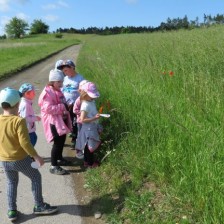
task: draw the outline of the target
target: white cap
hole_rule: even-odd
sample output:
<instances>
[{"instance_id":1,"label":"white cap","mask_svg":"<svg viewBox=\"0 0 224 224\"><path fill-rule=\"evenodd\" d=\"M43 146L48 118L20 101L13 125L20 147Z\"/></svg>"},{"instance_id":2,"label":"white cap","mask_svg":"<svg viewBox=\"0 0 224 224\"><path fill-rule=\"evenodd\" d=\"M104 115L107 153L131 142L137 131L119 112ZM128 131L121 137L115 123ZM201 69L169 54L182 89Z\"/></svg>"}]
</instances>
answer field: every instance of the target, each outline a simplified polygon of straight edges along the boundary
<instances>
[{"instance_id":1,"label":"white cap","mask_svg":"<svg viewBox=\"0 0 224 224\"><path fill-rule=\"evenodd\" d=\"M64 61L60 59L61 60L58 60L55 64L55 69L60 69L60 67L64 65Z\"/></svg>"},{"instance_id":2,"label":"white cap","mask_svg":"<svg viewBox=\"0 0 224 224\"><path fill-rule=\"evenodd\" d=\"M64 73L61 71L57 69L53 69L55 70L51 70L49 74L49 81L63 81L64 79Z\"/></svg>"}]
</instances>

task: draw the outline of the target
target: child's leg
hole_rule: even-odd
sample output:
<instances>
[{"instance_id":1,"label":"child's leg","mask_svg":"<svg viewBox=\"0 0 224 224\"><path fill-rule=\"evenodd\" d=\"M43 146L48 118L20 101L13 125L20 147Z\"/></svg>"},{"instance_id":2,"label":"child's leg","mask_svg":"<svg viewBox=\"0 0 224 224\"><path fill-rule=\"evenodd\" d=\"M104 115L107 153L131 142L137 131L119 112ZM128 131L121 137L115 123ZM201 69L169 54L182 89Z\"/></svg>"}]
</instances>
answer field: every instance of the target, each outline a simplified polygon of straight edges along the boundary
<instances>
[{"instance_id":1,"label":"child's leg","mask_svg":"<svg viewBox=\"0 0 224 224\"><path fill-rule=\"evenodd\" d=\"M42 206L44 202L43 203L42 190L42 182L41 175L39 171L39 170L32 168L30 164L31 164L32 160L30 157L26 157L25 159L17 162L18 163L19 163L19 171L29 178L31 180L32 188L32 192L34 199L36 207L37 206Z\"/></svg>"},{"instance_id":2,"label":"child's leg","mask_svg":"<svg viewBox=\"0 0 224 224\"><path fill-rule=\"evenodd\" d=\"M30 140L32 145L35 146L37 141L37 136L35 132L30 132L32 133L29 133Z\"/></svg>"},{"instance_id":3,"label":"child's leg","mask_svg":"<svg viewBox=\"0 0 224 224\"><path fill-rule=\"evenodd\" d=\"M51 165L53 166L57 166L57 160L59 160L63 159L63 149L66 138L66 135L62 135L62 136L55 137L54 140L54 141L51 152Z\"/></svg>"},{"instance_id":4,"label":"child's leg","mask_svg":"<svg viewBox=\"0 0 224 224\"><path fill-rule=\"evenodd\" d=\"M10 165L11 162L2 162L4 170L5 176L6 174L7 182L7 192L8 206L8 210L17 210L17 206L16 202L17 198L17 190L19 177L18 176L18 172L13 170L11 170Z\"/></svg>"},{"instance_id":5,"label":"child's leg","mask_svg":"<svg viewBox=\"0 0 224 224\"><path fill-rule=\"evenodd\" d=\"M32 184L32 192L34 197L35 203L35 205L39 205L38 206L43 204L42 189L41 175L37 169L31 168L30 164L31 164L32 160L29 156L24 159L19 161L13 162L2 162L3 166L7 179L7 186L8 206L9 210L17 210L16 200L17 196L17 192L18 180L19 180L18 176L18 172L22 173L30 179Z\"/></svg>"},{"instance_id":6,"label":"child's leg","mask_svg":"<svg viewBox=\"0 0 224 224\"><path fill-rule=\"evenodd\" d=\"M85 162L90 166L92 166L94 162L94 157L93 153L90 152L87 145L86 144L84 151L84 162Z\"/></svg>"}]
</instances>

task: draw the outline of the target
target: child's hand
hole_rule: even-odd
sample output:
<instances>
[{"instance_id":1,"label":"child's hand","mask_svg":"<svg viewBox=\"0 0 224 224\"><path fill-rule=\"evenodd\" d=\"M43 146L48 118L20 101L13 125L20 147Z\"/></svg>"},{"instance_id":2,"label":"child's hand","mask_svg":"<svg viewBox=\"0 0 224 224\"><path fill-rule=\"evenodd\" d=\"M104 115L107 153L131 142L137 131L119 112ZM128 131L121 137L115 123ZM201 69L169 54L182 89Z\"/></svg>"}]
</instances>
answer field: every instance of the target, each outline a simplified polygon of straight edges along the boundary
<instances>
[{"instance_id":1,"label":"child's hand","mask_svg":"<svg viewBox=\"0 0 224 224\"><path fill-rule=\"evenodd\" d=\"M100 118L100 114L96 114L95 117L95 119L99 119Z\"/></svg>"},{"instance_id":2,"label":"child's hand","mask_svg":"<svg viewBox=\"0 0 224 224\"><path fill-rule=\"evenodd\" d=\"M36 116L37 121L40 121L41 119L41 117L40 116Z\"/></svg>"},{"instance_id":3,"label":"child's hand","mask_svg":"<svg viewBox=\"0 0 224 224\"><path fill-rule=\"evenodd\" d=\"M73 106L73 104L69 104L68 107L69 110L72 110Z\"/></svg>"},{"instance_id":4,"label":"child's hand","mask_svg":"<svg viewBox=\"0 0 224 224\"><path fill-rule=\"evenodd\" d=\"M36 156L33 157L33 158L37 163L40 167L41 166L44 165L44 161L43 158L38 155Z\"/></svg>"}]
</instances>

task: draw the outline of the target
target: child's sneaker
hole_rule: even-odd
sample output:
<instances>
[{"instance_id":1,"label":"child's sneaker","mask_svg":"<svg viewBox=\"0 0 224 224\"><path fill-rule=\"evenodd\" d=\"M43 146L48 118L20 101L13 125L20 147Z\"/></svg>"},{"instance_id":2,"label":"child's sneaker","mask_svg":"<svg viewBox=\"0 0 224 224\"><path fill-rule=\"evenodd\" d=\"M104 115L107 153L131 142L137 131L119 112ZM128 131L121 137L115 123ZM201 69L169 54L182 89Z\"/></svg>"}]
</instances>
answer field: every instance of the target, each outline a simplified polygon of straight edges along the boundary
<instances>
[{"instance_id":1,"label":"child's sneaker","mask_svg":"<svg viewBox=\"0 0 224 224\"><path fill-rule=\"evenodd\" d=\"M83 151L81 150L76 150L76 157L79 159L83 159L84 157Z\"/></svg>"},{"instance_id":2,"label":"child's sneaker","mask_svg":"<svg viewBox=\"0 0 224 224\"><path fill-rule=\"evenodd\" d=\"M35 213L33 214L40 215L45 215L52 214L58 211L58 210L57 206L50 206L49 204L45 203L41 206L34 206L33 212Z\"/></svg>"},{"instance_id":3,"label":"child's sneaker","mask_svg":"<svg viewBox=\"0 0 224 224\"><path fill-rule=\"evenodd\" d=\"M65 170L59 166L51 166L50 169L50 173L58 175L61 175L68 174L68 171Z\"/></svg>"},{"instance_id":4,"label":"child's sneaker","mask_svg":"<svg viewBox=\"0 0 224 224\"><path fill-rule=\"evenodd\" d=\"M9 220L11 221L15 221L18 217L18 211L16 210L9 210L7 214Z\"/></svg>"},{"instance_id":5,"label":"child's sneaker","mask_svg":"<svg viewBox=\"0 0 224 224\"><path fill-rule=\"evenodd\" d=\"M71 166L73 163L70 161L63 159L57 161L58 166Z\"/></svg>"}]
</instances>

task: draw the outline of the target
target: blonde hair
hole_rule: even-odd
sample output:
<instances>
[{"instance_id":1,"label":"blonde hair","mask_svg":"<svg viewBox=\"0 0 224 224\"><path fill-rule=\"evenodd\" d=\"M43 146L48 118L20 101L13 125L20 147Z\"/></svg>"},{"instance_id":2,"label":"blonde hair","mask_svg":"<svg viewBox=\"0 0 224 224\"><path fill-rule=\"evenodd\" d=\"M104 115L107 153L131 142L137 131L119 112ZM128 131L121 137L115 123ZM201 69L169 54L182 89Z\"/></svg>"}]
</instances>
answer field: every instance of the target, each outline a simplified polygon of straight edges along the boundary
<instances>
[{"instance_id":1,"label":"blonde hair","mask_svg":"<svg viewBox=\"0 0 224 224\"><path fill-rule=\"evenodd\" d=\"M80 93L80 100L83 101L81 100L86 100L87 95L88 96L87 92L86 92L83 90L81 90Z\"/></svg>"}]
</instances>

